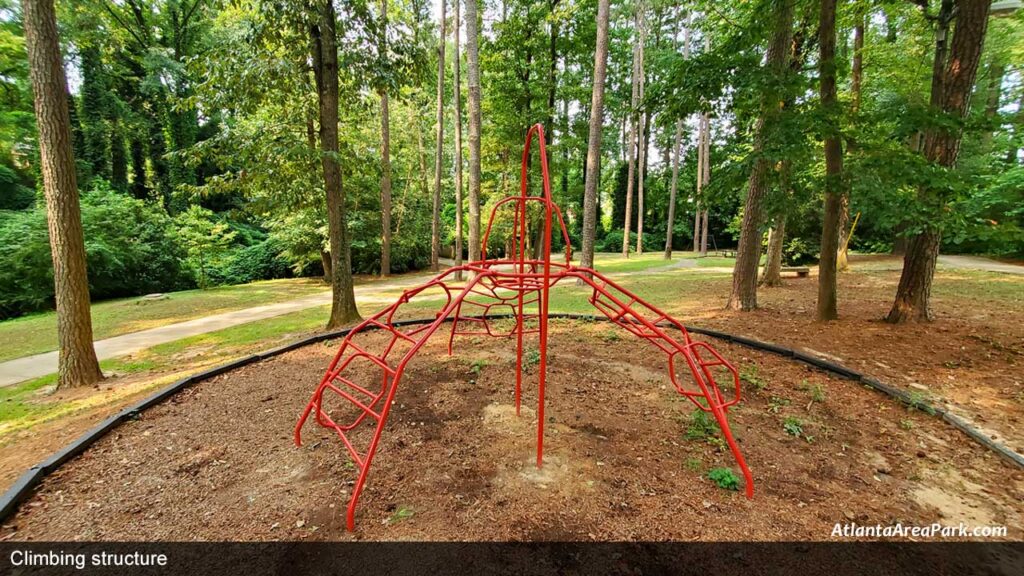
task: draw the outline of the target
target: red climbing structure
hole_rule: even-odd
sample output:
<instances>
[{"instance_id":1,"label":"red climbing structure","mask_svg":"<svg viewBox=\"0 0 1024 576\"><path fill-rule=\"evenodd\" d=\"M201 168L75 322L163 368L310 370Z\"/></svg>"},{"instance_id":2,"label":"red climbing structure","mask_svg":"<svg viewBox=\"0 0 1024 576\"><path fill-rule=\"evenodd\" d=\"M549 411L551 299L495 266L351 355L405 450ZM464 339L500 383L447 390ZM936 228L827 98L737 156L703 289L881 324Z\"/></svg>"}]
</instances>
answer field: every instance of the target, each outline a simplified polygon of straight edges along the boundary
<instances>
[{"instance_id":1,"label":"red climbing structure","mask_svg":"<svg viewBox=\"0 0 1024 576\"><path fill-rule=\"evenodd\" d=\"M481 335L517 340L515 399L517 415L520 409L523 378L524 335L539 334L537 466L543 465L544 414L550 289L564 279L579 279L593 289L588 301L612 322L666 353L669 377L675 389L701 409L713 415L744 476L747 498L753 495L753 479L730 430L725 411L741 399L738 371L707 343L693 340L681 323L594 270L571 264L570 242L561 211L552 201L543 127L537 123L528 132L522 158L520 195L504 199L493 208L482 244L482 260L451 268L425 283L405 291L396 302L358 324L347 335L296 424L294 435L295 445L301 445L301 430L311 414L319 425L335 431L347 449L359 473L348 503L346 522L350 531L354 529L355 509L387 421L388 415L407 365L425 343L444 325L449 324L448 351L452 353L458 335ZM500 208L512 207L511 240L504 258L487 258L486 250ZM431 323L402 323L403 309L416 299L439 298L444 302ZM539 144L544 196L529 196L527 170L531 143L535 136ZM529 223L540 215L543 226L541 259L531 256ZM551 245L555 222L566 247L564 261L552 259ZM494 320L512 317L515 325L508 331L499 331ZM372 330L386 335L369 341L365 336ZM726 379L724 392L714 377L716 372ZM455 280L457 271L463 271L469 279L463 282ZM335 411L349 415L343 421Z\"/></svg>"}]
</instances>

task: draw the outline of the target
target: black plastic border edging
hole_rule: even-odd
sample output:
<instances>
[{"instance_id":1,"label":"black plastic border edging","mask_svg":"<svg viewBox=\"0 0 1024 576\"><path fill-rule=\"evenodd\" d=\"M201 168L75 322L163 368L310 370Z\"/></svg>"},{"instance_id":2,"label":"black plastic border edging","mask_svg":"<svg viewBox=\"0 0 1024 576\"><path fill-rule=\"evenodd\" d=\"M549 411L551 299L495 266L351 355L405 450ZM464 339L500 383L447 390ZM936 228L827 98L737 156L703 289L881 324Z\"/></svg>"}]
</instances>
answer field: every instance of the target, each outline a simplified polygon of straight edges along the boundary
<instances>
[{"instance_id":1,"label":"black plastic border edging","mask_svg":"<svg viewBox=\"0 0 1024 576\"><path fill-rule=\"evenodd\" d=\"M125 421L136 419L141 412L167 399L194 384L246 365L273 357L308 345L333 339L347 335L351 328L317 334L262 352L240 358L179 380L108 418L41 463L24 472L0 498L0 521L6 520L29 495L32 490L46 477ZM847 379L862 383L903 403L938 417L978 442L1024 469L1024 457L1003 444L995 441L963 419L941 408L931 406L914 398L911 394L845 367L805 352L749 338L708 329L686 326L688 331L796 360ZM584 314L566 313L551 313L550 318L589 321L608 321L607 317ZM435 318L394 321L393 326L405 326L432 323ZM489 319L509 319L514 315L491 315ZM375 330L377 326L369 325L364 329Z\"/></svg>"}]
</instances>

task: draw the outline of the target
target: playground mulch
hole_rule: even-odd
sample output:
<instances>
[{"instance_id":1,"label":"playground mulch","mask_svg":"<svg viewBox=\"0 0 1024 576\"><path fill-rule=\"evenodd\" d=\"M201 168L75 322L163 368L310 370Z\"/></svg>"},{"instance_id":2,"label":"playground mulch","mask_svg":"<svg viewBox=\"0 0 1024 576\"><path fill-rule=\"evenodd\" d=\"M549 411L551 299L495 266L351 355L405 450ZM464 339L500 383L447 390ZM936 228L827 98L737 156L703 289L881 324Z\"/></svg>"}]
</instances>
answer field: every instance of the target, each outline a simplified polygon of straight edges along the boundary
<instances>
[{"instance_id":1,"label":"playground mulch","mask_svg":"<svg viewBox=\"0 0 1024 576\"><path fill-rule=\"evenodd\" d=\"M1017 541L1024 522L1024 474L936 418L905 407L869 389L782 358L711 341L746 377L743 402L730 411L730 422L755 477L755 499L715 485L706 475L713 469L727 466L740 473L714 433L693 424L694 406L679 396L668 382L663 354L607 324L557 321L551 339L544 468L536 469L535 368L529 368L522 415L516 418L512 404L515 350L511 340L463 338L455 356L446 356L446 338L436 337L408 367L357 512L357 532L344 532L344 510L356 473L335 434L308 423L301 449L292 445L292 427L339 342L309 346L202 382L121 427L47 479L0 532L0 538L30 540L829 540L836 524L1005 525Z\"/></svg>"}]
</instances>

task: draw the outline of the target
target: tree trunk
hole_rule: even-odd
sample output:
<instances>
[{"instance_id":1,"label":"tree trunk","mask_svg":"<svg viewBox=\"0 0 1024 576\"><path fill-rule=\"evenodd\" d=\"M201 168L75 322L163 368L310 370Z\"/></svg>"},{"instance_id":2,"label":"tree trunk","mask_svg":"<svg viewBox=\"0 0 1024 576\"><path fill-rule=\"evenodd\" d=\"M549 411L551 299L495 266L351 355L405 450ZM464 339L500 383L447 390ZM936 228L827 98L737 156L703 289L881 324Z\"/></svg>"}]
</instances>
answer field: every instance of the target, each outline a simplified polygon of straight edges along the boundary
<instances>
[{"instance_id":1,"label":"tree trunk","mask_svg":"<svg viewBox=\"0 0 1024 576\"><path fill-rule=\"evenodd\" d=\"M666 238L664 250L664 259L672 259L673 241L673 236L675 217L675 209L677 194L679 170L682 147L683 120L679 119L676 123L674 141L672 153L672 172L670 186L670 194L666 227Z\"/></svg>"},{"instance_id":2,"label":"tree trunk","mask_svg":"<svg viewBox=\"0 0 1024 576\"><path fill-rule=\"evenodd\" d=\"M86 256L76 178L76 168L71 142L70 117L66 99L67 85L61 55L53 0L24 0L22 4L25 35L38 131L43 182L54 275L59 357L57 389L89 385L99 381L103 378L93 345Z\"/></svg>"},{"instance_id":3,"label":"tree trunk","mask_svg":"<svg viewBox=\"0 0 1024 576\"><path fill-rule=\"evenodd\" d=\"M839 112L837 98L835 58L836 42L836 18L837 0L822 0L819 25L819 68L821 105L828 122L824 143L825 169L824 189L824 218L821 240L818 281L817 316L818 321L830 321L838 318L837 291L837 253L839 246L843 191L843 153L840 129L838 125Z\"/></svg>"},{"instance_id":4,"label":"tree trunk","mask_svg":"<svg viewBox=\"0 0 1024 576\"><path fill-rule=\"evenodd\" d=\"M332 267L331 256L329 252L321 250L320 253L323 270L323 278L324 282L330 284L332 281Z\"/></svg>"},{"instance_id":5,"label":"tree trunk","mask_svg":"<svg viewBox=\"0 0 1024 576\"><path fill-rule=\"evenodd\" d=\"M588 140L588 147L586 160L581 267L593 269L597 222L598 188L600 177L601 144L603 120L603 104L609 45L608 39L610 0L598 0L596 43L595 51L593 81ZM582 284L583 280L578 280L578 284Z\"/></svg>"},{"instance_id":6,"label":"tree trunk","mask_svg":"<svg viewBox=\"0 0 1024 576\"><path fill-rule=\"evenodd\" d=\"M328 229L331 257L332 307L327 328L337 328L360 318L355 301L351 267L350 244L347 227L345 197L340 166L338 159L339 145L339 95L336 32L336 16L332 1L321 4L318 23L311 27L311 52L318 95L319 115L319 131L321 159L327 203Z\"/></svg>"},{"instance_id":7,"label":"tree trunk","mask_svg":"<svg viewBox=\"0 0 1024 576\"><path fill-rule=\"evenodd\" d=\"M636 175L636 155L638 140L638 133L639 115L637 110L639 103L639 79L642 67L640 48L642 41L641 23L642 19L642 5L637 5L635 16L635 37L633 50L632 87L629 127L630 134L627 149L627 188L623 232L622 257L629 257L634 185Z\"/></svg>"},{"instance_id":8,"label":"tree trunk","mask_svg":"<svg viewBox=\"0 0 1024 576\"><path fill-rule=\"evenodd\" d=\"M116 114L111 114L110 120L111 180L112 187L122 193L128 191L127 175L128 169L124 135L121 127L120 120Z\"/></svg>"},{"instance_id":9,"label":"tree trunk","mask_svg":"<svg viewBox=\"0 0 1024 576\"><path fill-rule=\"evenodd\" d=\"M468 133L469 141L469 258L473 262L481 258L481 228L480 205L481 180L481 93L478 40L478 19L477 0L466 0L465 9L466 19L467 79L469 123Z\"/></svg>"},{"instance_id":10,"label":"tree trunk","mask_svg":"<svg viewBox=\"0 0 1024 576\"><path fill-rule=\"evenodd\" d=\"M782 285L781 273L783 248L785 236L786 214L781 214L775 218L775 226L769 230L769 240L765 266L759 283L763 286L770 287L776 287Z\"/></svg>"},{"instance_id":11,"label":"tree trunk","mask_svg":"<svg viewBox=\"0 0 1024 576\"><path fill-rule=\"evenodd\" d=\"M650 115L649 111L639 115L639 131L643 140L643 144L639 149L637 195L637 238L636 251L638 255L643 253L644 184L645 180L647 157L647 149L649 142L649 133L648 120ZM645 28L646 24L643 12L643 4L641 4L641 16L639 24L639 57L640 63L639 86L638 92L639 96L639 103L643 105L645 84L644 59L646 33Z\"/></svg>"},{"instance_id":12,"label":"tree trunk","mask_svg":"<svg viewBox=\"0 0 1024 576\"><path fill-rule=\"evenodd\" d=\"M705 191L710 183L710 114L706 111L703 115L703 138L702 142L703 152L703 162L700 175L700 185L702 192ZM701 235L699 251L700 256L706 257L708 252L708 232L709 228L708 224L709 218L708 202L702 196L703 204L703 209L700 214L701 224ZM705 38L705 51L710 50L709 38Z\"/></svg>"},{"instance_id":13,"label":"tree trunk","mask_svg":"<svg viewBox=\"0 0 1024 576\"><path fill-rule=\"evenodd\" d=\"M666 239L664 251L664 259L672 259L675 213L677 197L679 169L681 160L682 148L682 139L684 122L682 118L676 121L674 140L672 151L672 171L670 187L670 195L666 227ZM683 25L683 51L684 59L689 59L690 53L690 38L689 34L690 16L688 12Z\"/></svg>"},{"instance_id":14,"label":"tree trunk","mask_svg":"<svg viewBox=\"0 0 1024 576\"><path fill-rule=\"evenodd\" d=\"M697 172L694 199L694 219L693 252L695 255L699 253L700 248L701 216L702 211L701 207L705 154L704 142L705 134L705 124L706 114L702 114L699 119L698 124L697 165Z\"/></svg>"},{"instance_id":15,"label":"tree trunk","mask_svg":"<svg viewBox=\"0 0 1024 576\"><path fill-rule=\"evenodd\" d=\"M942 71L940 81L933 81L932 89L940 88L941 92L937 97L933 92L932 99L942 114L962 119L967 115L986 34L991 0L956 0L956 27L950 47L948 61L938 62L934 68ZM921 231L909 238L902 272L895 300L886 321L897 323L913 320L925 321L931 320L930 295L941 238L941 229L938 222L928 222ZM931 128L925 133L923 151L927 161L948 169L955 167L959 151L962 134L958 127ZM924 205L941 210L945 203L940 191L923 187L917 191L919 200ZM937 49L936 57L944 53Z\"/></svg>"},{"instance_id":16,"label":"tree trunk","mask_svg":"<svg viewBox=\"0 0 1024 576\"><path fill-rule=\"evenodd\" d=\"M1005 75L1006 69L1005 63L998 60L993 60L988 67L988 82L984 113L986 119L989 124L985 131L981 134L983 150L987 152L991 151L993 132L996 126L996 119L1000 105L1003 79Z\"/></svg>"},{"instance_id":17,"label":"tree trunk","mask_svg":"<svg viewBox=\"0 0 1024 576\"><path fill-rule=\"evenodd\" d=\"M761 112L754 129L753 152L755 159L748 185L748 191L744 209L736 261L734 269L732 290L727 307L736 310L749 311L757 308L756 288L762 236L761 227L764 216L764 202L768 192L767 174L770 160L762 156L766 135L766 124L774 119L780 108L780 101L776 97L766 96L761 105ZM790 42L793 14L793 4L791 0L780 0L776 5L774 17L774 33L767 52L766 65L775 76L781 76L787 67L790 51Z\"/></svg>"},{"instance_id":18,"label":"tree trunk","mask_svg":"<svg viewBox=\"0 0 1024 576\"><path fill-rule=\"evenodd\" d=\"M859 112L862 94L863 72L863 57L864 37L866 25L863 11L858 11L856 23L854 29L854 49L851 74L851 109L854 115ZM838 271L845 271L849 270L848 247L853 230L845 230L850 222L849 212L850 201L848 189L844 187L843 192L839 227L840 235L836 266ZM852 153L855 145L851 138L849 146Z\"/></svg>"},{"instance_id":19,"label":"tree trunk","mask_svg":"<svg viewBox=\"0 0 1024 576\"><path fill-rule=\"evenodd\" d=\"M132 168L132 175L131 192L132 196L138 199L146 199L149 195L146 179L146 155L144 143L136 137L131 140L130 147L130 152Z\"/></svg>"},{"instance_id":20,"label":"tree trunk","mask_svg":"<svg viewBox=\"0 0 1024 576\"><path fill-rule=\"evenodd\" d=\"M455 0L454 5L454 72L454 108L455 148L454 156L455 168L455 191L456 213L454 258L456 268L463 265L463 187L462 132L461 103L461 73L460 30L460 0ZM460 270L456 272L455 279L460 282L463 278L463 274Z\"/></svg>"},{"instance_id":21,"label":"tree trunk","mask_svg":"<svg viewBox=\"0 0 1024 576\"><path fill-rule=\"evenodd\" d=\"M380 94L382 139L381 150L381 168L382 172L380 197L381 201L381 212L382 234L380 270L381 276L389 276L391 272L391 244L392 236L391 227L392 193L390 148L389 111L389 96L386 88L381 88ZM381 0L381 14L382 22L379 47L382 54L387 55L387 44L386 40L387 26L387 0Z\"/></svg>"},{"instance_id":22,"label":"tree trunk","mask_svg":"<svg viewBox=\"0 0 1024 576\"><path fill-rule=\"evenodd\" d=\"M444 91L445 48L446 28L446 12L447 0L441 0L441 5L438 54L438 73L436 109L436 129L435 136L436 140L435 159L434 186L432 211L431 262L431 271L439 271L441 224L440 220L443 161L444 127L444 111L443 107Z\"/></svg>"}]
</instances>

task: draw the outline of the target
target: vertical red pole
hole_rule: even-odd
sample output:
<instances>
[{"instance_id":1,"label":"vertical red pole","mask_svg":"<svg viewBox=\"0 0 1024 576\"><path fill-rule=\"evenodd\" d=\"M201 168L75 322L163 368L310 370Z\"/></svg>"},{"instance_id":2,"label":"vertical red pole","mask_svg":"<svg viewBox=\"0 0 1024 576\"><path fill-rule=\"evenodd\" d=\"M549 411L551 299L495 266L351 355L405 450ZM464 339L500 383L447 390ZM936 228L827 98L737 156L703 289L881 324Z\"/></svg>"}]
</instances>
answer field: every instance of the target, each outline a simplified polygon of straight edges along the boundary
<instances>
[{"instance_id":1,"label":"vertical red pole","mask_svg":"<svg viewBox=\"0 0 1024 576\"><path fill-rule=\"evenodd\" d=\"M527 175L527 167L532 133L532 129L527 135L521 162L520 189L520 198L517 203L516 226L517 238L516 236L517 245L518 291L517 338L516 386L515 391L516 415L520 415L521 399L523 353L524 349L523 342L525 328L524 311L524 281L526 269L526 241L528 232L527 219L526 199L528 195Z\"/></svg>"},{"instance_id":2,"label":"vertical red pole","mask_svg":"<svg viewBox=\"0 0 1024 576\"><path fill-rule=\"evenodd\" d=\"M551 270L551 246L552 202L544 133L542 125L536 124L537 129L545 199L544 250L544 264L543 283L539 305L539 351L540 355L539 368L538 403L538 437L537 468L543 467L543 435L545 420L545 392L547 361L548 317Z\"/></svg>"}]
</instances>

